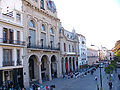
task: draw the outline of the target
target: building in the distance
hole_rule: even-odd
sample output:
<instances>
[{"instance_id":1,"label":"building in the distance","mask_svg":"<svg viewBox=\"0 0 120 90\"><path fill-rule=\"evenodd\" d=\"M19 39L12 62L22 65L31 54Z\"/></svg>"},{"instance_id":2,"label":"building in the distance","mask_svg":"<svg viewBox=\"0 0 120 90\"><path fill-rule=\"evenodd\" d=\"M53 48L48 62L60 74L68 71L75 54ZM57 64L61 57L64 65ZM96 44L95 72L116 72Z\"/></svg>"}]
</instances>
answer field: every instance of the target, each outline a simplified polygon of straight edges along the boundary
<instances>
[{"instance_id":1,"label":"building in the distance","mask_svg":"<svg viewBox=\"0 0 120 90\"><path fill-rule=\"evenodd\" d=\"M100 60L107 60L108 52L107 54L108 50L106 47L101 46L100 55L99 53L100 57Z\"/></svg>"},{"instance_id":2,"label":"building in the distance","mask_svg":"<svg viewBox=\"0 0 120 90\"><path fill-rule=\"evenodd\" d=\"M88 64L89 65L91 66L99 62L99 54L98 56L99 53L97 52L99 51L91 48L87 48L87 52Z\"/></svg>"},{"instance_id":3,"label":"building in the distance","mask_svg":"<svg viewBox=\"0 0 120 90\"><path fill-rule=\"evenodd\" d=\"M87 57L87 53L86 40L85 36L81 35L82 34L77 34L78 38L78 48L79 52L77 53L79 53L78 58L78 64L79 68L86 66L88 63Z\"/></svg>"},{"instance_id":4,"label":"building in the distance","mask_svg":"<svg viewBox=\"0 0 120 90\"><path fill-rule=\"evenodd\" d=\"M107 60L111 61L112 60L114 59L114 54L112 50L108 50L107 54L108 52L107 56Z\"/></svg>"},{"instance_id":5,"label":"building in the distance","mask_svg":"<svg viewBox=\"0 0 120 90\"><path fill-rule=\"evenodd\" d=\"M61 26L60 33L60 50L61 64L62 74L66 74L70 72L73 72L78 70L78 58L77 54L78 50L77 45L78 47L77 42L77 35L74 29L72 32L70 32L66 30L62 27Z\"/></svg>"}]
</instances>

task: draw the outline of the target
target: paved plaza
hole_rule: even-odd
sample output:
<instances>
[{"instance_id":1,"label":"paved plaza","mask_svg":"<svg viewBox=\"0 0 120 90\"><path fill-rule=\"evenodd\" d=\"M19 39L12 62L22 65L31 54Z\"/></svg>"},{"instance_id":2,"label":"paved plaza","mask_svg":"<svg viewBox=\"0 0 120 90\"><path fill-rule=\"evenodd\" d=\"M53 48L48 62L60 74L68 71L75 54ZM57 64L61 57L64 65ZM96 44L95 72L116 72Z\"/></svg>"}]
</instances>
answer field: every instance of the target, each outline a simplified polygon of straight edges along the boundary
<instances>
[{"instance_id":1,"label":"paved plaza","mask_svg":"<svg viewBox=\"0 0 120 90\"><path fill-rule=\"evenodd\" d=\"M92 76L89 72L87 75L87 76L80 78L81 77L77 78L73 78L69 79L58 78L54 79L51 81L43 82L42 86L43 84L43 86L45 85L49 85L49 86L54 84L55 85L55 89L53 90L97 90L97 84L95 80L94 79L95 75L99 76L98 77L98 81L99 87L100 89L100 76L99 78L100 74L100 69L98 68L94 73ZM113 82L113 86L112 90L120 90L120 81L119 81L117 76L120 71L120 69L117 69L118 72L116 73L114 73L114 80L111 82ZM102 70L102 82L103 90L109 90L108 82L107 77L107 75L105 73L103 67Z\"/></svg>"}]
</instances>

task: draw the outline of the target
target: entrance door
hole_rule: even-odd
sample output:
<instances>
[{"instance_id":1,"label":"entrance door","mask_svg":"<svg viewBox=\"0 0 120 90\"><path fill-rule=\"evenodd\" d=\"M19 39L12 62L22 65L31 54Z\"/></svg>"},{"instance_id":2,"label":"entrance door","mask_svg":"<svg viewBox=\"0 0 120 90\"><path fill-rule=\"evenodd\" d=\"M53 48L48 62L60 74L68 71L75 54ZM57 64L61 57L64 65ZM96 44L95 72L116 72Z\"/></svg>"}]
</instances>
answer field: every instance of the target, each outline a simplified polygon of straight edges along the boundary
<instances>
[{"instance_id":1,"label":"entrance door","mask_svg":"<svg viewBox=\"0 0 120 90\"><path fill-rule=\"evenodd\" d=\"M31 59L29 61L29 70L30 80L34 79L34 61L35 60Z\"/></svg>"}]
</instances>

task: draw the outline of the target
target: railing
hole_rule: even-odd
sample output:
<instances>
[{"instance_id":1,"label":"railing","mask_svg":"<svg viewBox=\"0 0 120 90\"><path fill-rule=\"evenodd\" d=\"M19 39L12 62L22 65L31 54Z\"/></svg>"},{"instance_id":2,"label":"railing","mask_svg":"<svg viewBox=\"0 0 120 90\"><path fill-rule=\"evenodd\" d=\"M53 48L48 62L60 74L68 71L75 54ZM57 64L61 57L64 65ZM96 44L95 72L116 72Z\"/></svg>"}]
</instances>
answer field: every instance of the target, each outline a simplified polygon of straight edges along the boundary
<instances>
[{"instance_id":1,"label":"railing","mask_svg":"<svg viewBox=\"0 0 120 90\"><path fill-rule=\"evenodd\" d=\"M28 44L27 48L31 48L40 49L53 50L58 50L59 52L60 48L57 48L48 46L38 45L39 46L35 45L29 46Z\"/></svg>"},{"instance_id":2,"label":"railing","mask_svg":"<svg viewBox=\"0 0 120 90\"><path fill-rule=\"evenodd\" d=\"M14 66L14 61L3 61L3 67L6 66Z\"/></svg>"},{"instance_id":3,"label":"railing","mask_svg":"<svg viewBox=\"0 0 120 90\"><path fill-rule=\"evenodd\" d=\"M22 65L22 60L21 62L18 58L17 63L17 65Z\"/></svg>"},{"instance_id":4,"label":"railing","mask_svg":"<svg viewBox=\"0 0 120 90\"><path fill-rule=\"evenodd\" d=\"M12 44L17 45L25 45L25 42L24 41L14 40L2 38L0 38L0 43Z\"/></svg>"}]
</instances>

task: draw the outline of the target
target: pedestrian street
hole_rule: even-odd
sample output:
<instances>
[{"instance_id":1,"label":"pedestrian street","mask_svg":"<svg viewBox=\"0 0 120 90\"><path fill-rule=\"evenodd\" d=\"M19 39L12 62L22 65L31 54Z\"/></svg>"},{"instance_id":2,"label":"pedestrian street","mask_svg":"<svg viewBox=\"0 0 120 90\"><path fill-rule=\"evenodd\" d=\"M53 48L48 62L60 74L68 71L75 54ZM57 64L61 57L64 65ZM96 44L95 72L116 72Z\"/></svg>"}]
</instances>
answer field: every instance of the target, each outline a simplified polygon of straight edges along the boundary
<instances>
[{"instance_id":1,"label":"pedestrian street","mask_svg":"<svg viewBox=\"0 0 120 90\"><path fill-rule=\"evenodd\" d=\"M43 84L43 86L46 85L50 86L51 85L55 85L55 89L53 90L98 90L97 84L94 78L95 78L96 75L98 78L98 82L99 90L100 90L100 85L101 87L100 82L100 70L99 68L95 71L94 72L92 76L91 73L88 73L86 76L77 78L73 78L67 79L68 78L63 79L62 77L60 78L53 79L52 81L43 82L42 86ZM112 90L120 90L120 81L119 81L117 76L120 71L120 69L116 70L119 72L113 74L114 76L114 80L112 81L113 85ZM104 72L104 68L102 68L102 86L103 90L109 90L108 81L106 73Z\"/></svg>"}]
</instances>

